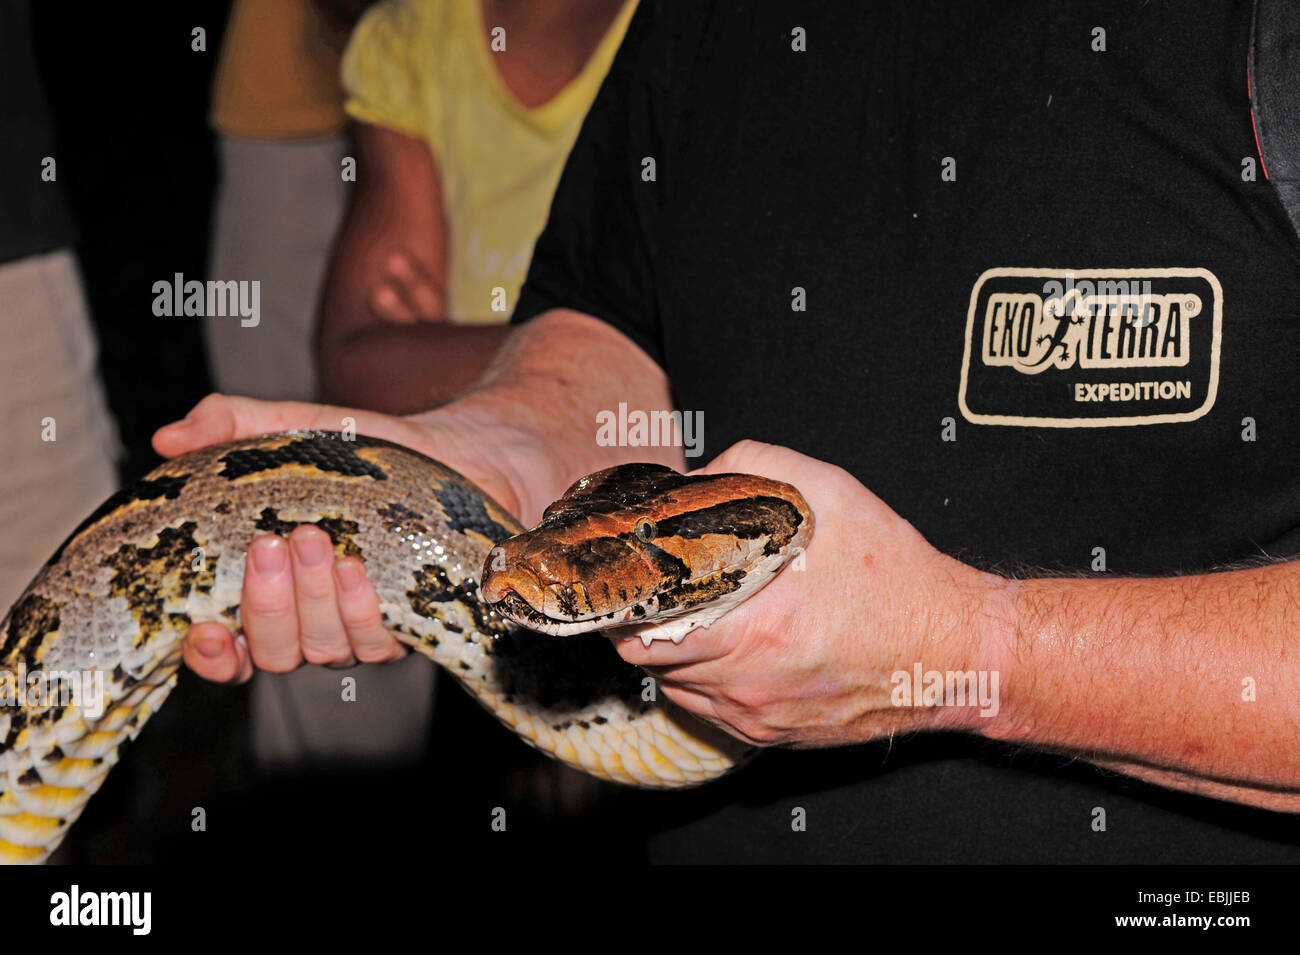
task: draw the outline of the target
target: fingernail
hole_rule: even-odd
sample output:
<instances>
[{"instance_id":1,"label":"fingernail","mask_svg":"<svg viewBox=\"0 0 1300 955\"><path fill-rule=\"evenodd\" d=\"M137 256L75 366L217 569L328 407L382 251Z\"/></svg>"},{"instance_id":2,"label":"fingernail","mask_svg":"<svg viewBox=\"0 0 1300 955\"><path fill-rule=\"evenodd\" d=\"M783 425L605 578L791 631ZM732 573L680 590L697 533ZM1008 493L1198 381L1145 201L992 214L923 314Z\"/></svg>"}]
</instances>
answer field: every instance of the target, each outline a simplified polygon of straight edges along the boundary
<instances>
[{"instance_id":1,"label":"fingernail","mask_svg":"<svg viewBox=\"0 0 1300 955\"><path fill-rule=\"evenodd\" d=\"M268 538L255 541L248 551L254 571L257 575L264 577L272 577L284 571L288 563L288 557L284 541L278 538Z\"/></svg>"},{"instance_id":2,"label":"fingernail","mask_svg":"<svg viewBox=\"0 0 1300 955\"><path fill-rule=\"evenodd\" d=\"M210 636L209 637L197 638L193 641L196 651L203 657L212 659L221 656L224 651L225 642L221 637Z\"/></svg>"},{"instance_id":3,"label":"fingernail","mask_svg":"<svg viewBox=\"0 0 1300 955\"><path fill-rule=\"evenodd\" d=\"M290 540L297 556L304 566L313 568L321 566L333 556L333 548L328 538L322 533L300 533L291 536Z\"/></svg>"},{"instance_id":4,"label":"fingernail","mask_svg":"<svg viewBox=\"0 0 1300 955\"><path fill-rule=\"evenodd\" d=\"M354 592L360 589L364 580L364 574L362 568L353 561L345 561L336 565L336 575L341 589L347 592Z\"/></svg>"}]
</instances>

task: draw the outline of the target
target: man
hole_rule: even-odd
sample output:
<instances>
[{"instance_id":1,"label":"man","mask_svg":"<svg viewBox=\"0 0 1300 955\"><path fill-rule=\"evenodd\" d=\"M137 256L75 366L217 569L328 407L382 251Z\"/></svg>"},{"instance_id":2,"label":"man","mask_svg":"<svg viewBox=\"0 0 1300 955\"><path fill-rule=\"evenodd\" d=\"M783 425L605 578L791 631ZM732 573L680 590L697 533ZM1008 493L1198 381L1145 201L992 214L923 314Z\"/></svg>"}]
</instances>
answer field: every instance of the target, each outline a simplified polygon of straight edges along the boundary
<instances>
[{"instance_id":1,"label":"man","mask_svg":"<svg viewBox=\"0 0 1300 955\"><path fill-rule=\"evenodd\" d=\"M1294 375L1300 244L1268 184L1242 175L1256 156L1244 83L1251 4L1227 0L1193 14L1161 5L900 2L749 7L643 2L567 165L513 319L521 326L481 382L449 406L404 420L356 413L357 429L421 449L461 470L529 522L578 475L627 460L688 464L678 447L607 447L596 439L600 412L677 407L704 413L711 471L757 472L795 484L816 511L817 531L804 562L716 625L675 645L620 643L619 653L653 673L667 698L740 736L765 745L829 750L771 753L729 780L659 804L653 858L861 861L1300 861L1299 657L1292 650L1300 609L1300 564L1292 563L1300 514ZM384 661L399 654L354 563L334 564L323 531L255 541L243 605L247 639L207 626L192 629L186 660L200 674L227 681L310 662ZM339 427L346 409L211 398L155 439L162 453L282 427ZM966 673L981 706L948 691Z\"/></svg>"}]
</instances>

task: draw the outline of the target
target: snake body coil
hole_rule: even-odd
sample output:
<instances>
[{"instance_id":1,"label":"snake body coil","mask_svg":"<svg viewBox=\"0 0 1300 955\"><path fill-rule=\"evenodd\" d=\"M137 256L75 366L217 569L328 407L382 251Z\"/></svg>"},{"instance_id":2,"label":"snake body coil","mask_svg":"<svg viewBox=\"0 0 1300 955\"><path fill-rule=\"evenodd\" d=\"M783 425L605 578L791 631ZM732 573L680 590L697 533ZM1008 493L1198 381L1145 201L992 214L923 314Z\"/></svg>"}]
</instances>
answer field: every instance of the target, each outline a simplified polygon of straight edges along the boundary
<instances>
[{"instance_id":1,"label":"snake body coil","mask_svg":"<svg viewBox=\"0 0 1300 955\"><path fill-rule=\"evenodd\" d=\"M443 666L486 707L532 746L602 779L644 787L685 787L719 777L748 756L750 748L647 694L644 672L623 662L599 628L634 625L643 638L673 637L715 618L764 584L812 534L812 514L793 487L736 474L693 479L661 467L631 465L584 478L548 511L540 526L527 533L503 508L462 476L421 454L378 439L325 432L285 432L208 448L174 459L103 503L52 557L0 625L0 862L39 862L48 857L117 761L123 741L134 738L176 683L184 637L191 622L215 620L237 629L245 550L255 536L314 522L330 535L337 553L362 557L379 596L386 624L404 643Z\"/></svg>"}]
</instances>

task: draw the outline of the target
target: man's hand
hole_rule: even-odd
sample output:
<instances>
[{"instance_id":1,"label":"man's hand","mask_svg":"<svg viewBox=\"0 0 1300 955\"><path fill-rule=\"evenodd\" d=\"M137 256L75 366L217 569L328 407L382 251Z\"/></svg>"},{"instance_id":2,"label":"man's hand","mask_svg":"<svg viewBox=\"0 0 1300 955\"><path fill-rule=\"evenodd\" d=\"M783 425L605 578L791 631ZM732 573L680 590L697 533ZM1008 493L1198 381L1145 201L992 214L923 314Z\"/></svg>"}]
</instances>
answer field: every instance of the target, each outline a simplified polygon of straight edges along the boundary
<instances>
[{"instance_id":1,"label":"man's hand","mask_svg":"<svg viewBox=\"0 0 1300 955\"><path fill-rule=\"evenodd\" d=\"M972 569L932 548L912 527L844 470L782 447L746 441L729 448L700 473L753 473L789 483L800 490L815 513L816 530L800 564L789 565L770 585L713 626L693 631L678 645L659 640L646 647L635 637L619 641L618 651L627 661L647 667L668 699L737 736L760 745L786 744L805 747L851 744L914 729L962 728L976 720L975 709L892 705L892 675L921 663L924 670L957 671L996 667L998 640L1008 621L1007 580Z\"/></svg>"}]
</instances>

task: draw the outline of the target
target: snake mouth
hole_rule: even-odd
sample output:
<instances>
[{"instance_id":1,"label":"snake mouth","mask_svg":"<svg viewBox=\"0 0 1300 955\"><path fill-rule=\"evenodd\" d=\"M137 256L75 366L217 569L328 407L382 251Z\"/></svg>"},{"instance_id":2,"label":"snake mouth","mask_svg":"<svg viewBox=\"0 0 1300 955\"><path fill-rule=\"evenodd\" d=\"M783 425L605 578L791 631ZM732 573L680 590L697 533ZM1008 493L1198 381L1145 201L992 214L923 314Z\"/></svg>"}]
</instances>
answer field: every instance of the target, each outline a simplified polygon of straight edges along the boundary
<instances>
[{"instance_id":1,"label":"snake mouth","mask_svg":"<svg viewBox=\"0 0 1300 955\"><path fill-rule=\"evenodd\" d=\"M490 604L492 608L510 620L533 630L555 636L569 636L617 626L646 615L655 602L653 597L648 605L638 604L608 613L581 618L557 618L542 613L515 591L511 589L498 600Z\"/></svg>"},{"instance_id":2,"label":"snake mouth","mask_svg":"<svg viewBox=\"0 0 1300 955\"><path fill-rule=\"evenodd\" d=\"M538 611L515 591L511 590L491 606L517 622L533 624L540 626L561 624L565 622L548 616Z\"/></svg>"}]
</instances>

